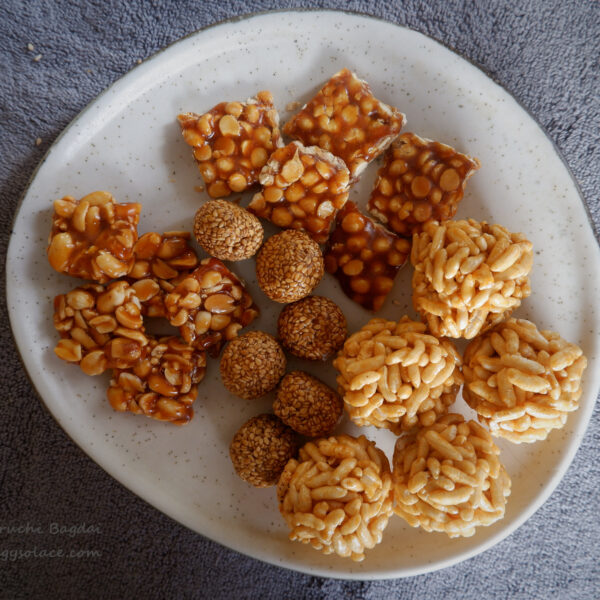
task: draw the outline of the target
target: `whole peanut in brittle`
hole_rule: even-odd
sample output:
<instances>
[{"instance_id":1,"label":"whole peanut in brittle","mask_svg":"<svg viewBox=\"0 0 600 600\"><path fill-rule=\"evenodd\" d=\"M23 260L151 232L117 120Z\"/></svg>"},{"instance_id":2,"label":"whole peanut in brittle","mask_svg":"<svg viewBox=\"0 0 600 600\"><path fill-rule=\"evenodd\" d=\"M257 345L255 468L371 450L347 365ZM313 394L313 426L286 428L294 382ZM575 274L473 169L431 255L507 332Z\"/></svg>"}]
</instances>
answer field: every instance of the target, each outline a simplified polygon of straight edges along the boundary
<instances>
[{"instance_id":1,"label":"whole peanut in brittle","mask_svg":"<svg viewBox=\"0 0 600 600\"><path fill-rule=\"evenodd\" d=\"M344 292L356 302L369 310L379 310L393 286L395 276L402 265L406 262L410 249L410 243L388 231L382 226L374 223L370 218L360 212L354 203L349 201L337 215L335 228L332 233L324 255L326 270L338 279Z\"/></svg>"},{"instance_id":2,"label":"whole peanut in brittle","mask_svg":"<svg viewBox=\"0 0 600 600\"><path fill-rule=\"evenodd\" d=\"M282 128L284 133L300 141L307 146L319 146L344 160L350 172L351 180L356 181L369 163L382 153L398 135L405 122L405 116L395 108L387 105L375 98L368 84L347 69L342 69L331 78L312 100Z\"/></svg>"},{"instance_id":3,"label":"whole peanut in brittle","mask_svg":"<svg viewBox=\"0 0 600 600\"><path fill-rule=\"evenodd\" d=\"M460 201L463 197L466 181L480 167L479 160L458 152L446 144L421 138L413 133L403 133L392 145L386 154L384 164L379 171L368 205L369 212L386 225L391 230L404 237L412 238L413 234L421 232L424 223L431 220L444 221L450 219L455 215Z\"/></svg>"},{"instance_id":4,"label":"whole peanut in brittle","mask_svg":"<svg viewBox=\"0 0 600 600\"><path fill-rule=\"evenodd\" d=\"M246 103L236 102L222 102L203 115L192 113L180 114L178 118L186 143L194 148L194 155L209 195L213 198L225 197L231 194L244 191L257 182L259 173L273 150L282 145L279 127L279 118L273 104L273 98L270 92L262 91L253 98L248 99Z\"/></svg>"},{"instance_id":5,"label":"whole peanut in brittle","mask_svg":"<svg viewBox=\"0 0 600 600\"><path fill-rule=\"evenodd\" d=\"M143 414L158 420L171 422L180 425L188 423L193 415L192 405L197 395L197 385L204 377L206 369L206 357L205 352L190 347L177 337L165 337L157 339L150 337L148 345L144 347L142 355L134 365L126 369L114 369L107 395L111 406L118 411L127 411L136 414Z\"/></svg>"},{"instance_id":6,"label":"whole peanut in brittle","mask_svg":"<svg viewBox=\"0 0 600 600\"><path fill-rule=\"evenodd\" d=\"M56 271L80 278L104 283L127 275L133 266L133 248L138 238L137 229L141 207L139 203L117 204L110 192L98 191L87 195L79 201L68 195L54 202L53 222L47 252L50 264Z\"/></svg>"},{"instance_id":7,"label":"whole peanut in brittle","mask_svg":"<svg viewBox=\"0 0 600 600\"><path fill-rule=\"evenodd\" d=\"M306 147L298 142L293 142L275 151L259 175L259 181L264 188L253 197L248 209L259 217L268 219L276 225L284 228L303 229L318 243L324 243L328 238L331 225L336 213L345 203L348 197L349 183L349 172L342 160L316 146Z\"/></svg>"},{"instance_id":8,"label":"whole peanut in brittle","mask_svg":"<svg viewBox=\"0 0 600 600\"><path fill-rule=\"evenodd\" d=\"M63 360L79 364L80 368L88 375L97 375L109 368L126 368L136 363L148 341L144 331L140 302L133 287L121 279L106 286L99 284L86 284L54 299L54 325L62 338L55 348L55 353Z\"/></svg>"},{"instance_id":9,"label":"whole peanut in brittle","mask_svg":"<svg viewBox=\"0 0 600 600\"><path fill-rule=\"evenodd\" d=\"M186 342L196 348L207 350L211 356L217 356L224 342L237 337L239 330L251 323L258 316L258 309L241 281L217 258L208 258L201 261L200 266L190 274L185 276L165 298L166 314L172 326L179 327L181 335Z\"/></svg>"}]
</instances>

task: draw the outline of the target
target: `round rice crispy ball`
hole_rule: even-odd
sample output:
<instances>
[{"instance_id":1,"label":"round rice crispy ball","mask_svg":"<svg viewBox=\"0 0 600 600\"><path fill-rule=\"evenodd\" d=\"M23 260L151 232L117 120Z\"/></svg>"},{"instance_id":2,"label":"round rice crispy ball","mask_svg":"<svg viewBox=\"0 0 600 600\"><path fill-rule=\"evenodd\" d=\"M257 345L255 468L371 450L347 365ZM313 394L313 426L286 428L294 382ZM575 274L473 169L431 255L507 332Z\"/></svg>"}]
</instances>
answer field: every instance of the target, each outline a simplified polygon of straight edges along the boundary
<instances>
[{"instance_id":1,"label":"round rice crispy ball","mask_svg":"<svg viewBox=\"0 0 600 600\"><path fill-rule=\"evenodd\" d=\"M250 258L257 252L263 240L263 228L258 218L241 207L226 200L217 199L208 201L199 208L195 215L194 228L194 235L199 244L208 254L221 260L238 261Z\"/></svg>"},{"instance_id":2,"label":"round rice crispy ball","mask_svg":"<svg viewBox=\"0 0 600 600\"><path fill-rule=\"evenodd\" d=\"M469 343L464 356L464 368L465 384L463 395L466 401L478 414L479 420L489 428L492 435L505 438L515 443L532 442L545 439L551 430L563 427L569 413L577 409L582 391L581 376L588 363L580 347L563 340L557 332L541 331L530 321L512 318Z\"/></svg>"},{"instance_id":3,"label":"round rice crispy ball","mask_svg":"<svg viewBox=\"0 0 600 600\"><path fill-rule=\"evenodd\" d=\"M326 435L332 432L341 417L343 410L343 401L337 393L318 379L302 371L294 371L285 375L280 384L273 407L275 414L281 418L283 422L299 433L308 437L317 437Z\"/></svg>"},{"instance_id":4,"label":"round rice crispy ball","mask_svg":"<svg viewBox=\"0 0 600 600\"><path fill-rule=\"evenodd\" d=\"M324 261L319 245L304 232L297 230L285 230L269 238L258 253L256 260L257 281L261 289L271 300L282 303L288 303L297 301L309 295L321 280L324 274Z\"/></svg>"},{"instance_id":5,"label":"round rice crispy ball","mask_svg":"<svg viewBox=\"0 0 600 600\"><path fill-rule=\"evenodd\" d=\"M284 348L297 357L310 360L328 360L341 348L347 335L347 325L346 320L340 308L330 299L319 296L310 296L292 304L285 306L278 319L278 336Z\"/></svg>"},{"instance_id":6,"label":"round rice crispy ball","mask_svg":"<svg viewBox=\"0 0 600 600\"><path fill-rule=\"evenodd\" d=\"M342 557L349 557L355 561L363 561L365 549L371 549L381 541L383 532L392 513L391 475L388 461L384 453L363 436L356 438L346 435L339 435L310 442L300 449L298 460L293 459L288 462L277 485L280 512L290 528L290 539L309 544L326 554L335 553Z\"/></svg>"},{"instance_id":7,"label":"round rice crispy ball","mask_svg":"<svg viewBox=\"0 0 600 600\"><path fill-rule=\"evenodd\" d=\"M424 225L423 232L414 236L411 254L411 261L415 269L412 280L414 308L427 324L430 331L436 336L471 339L505 319L531 293L528 276L533 263L532 245L521 233L512 233L503 227L469 219L439 223L433 221Z\"/></svg>"},{"instance_id":8,"label":"round rice crispy ball","mask_svg":"<svg viewBox=\"0 0 600 600\"><path fill-rule=\"evenodd\" d=\"M396 443L393 458L393 473L395 512L413 527L421 527L427 531L445 532L449 537L468 537L473 535L477 526L487 526L502 518L505 512L506 498L510 495L511 481L498 457L500 452L487 431L475 421L465 422L463 416L456 414L448 414L431 426L421 429L415 434L399 438Z\"/></svg>"},{"instance_id":9,"label":"round rice crispy ball","mask_svg":"<svg viewBox=\"0 0 600 600\"><path fill-rule=\"evenodd\" d=\"M247 421L236 433L230 445L230 458L237 474L245 481L256 487L268 487L276 484L286 464L296 455L297 448L297 441L294 432L277 417L269 414L262 414Z\"/></svg>"},{"instance_id":10,"label":"round rice crispy ball","mask_svg":"<svg viewBox=\"0 0 600 600\"><path fill-rule=\"evenodd\" d=\"M355 424L361 426L373 425L380 428L387 428L398 434L418 426L427 426L446 413L449 407L453 403L462 380L460 369L461 358L450 341L439 339L426 333L426 326L405 316L398 322L388 321L379 318L371 320L356 333L348 338L333 365L339 373L337 380L347 413Z\"/></svg>"},{"instance_id":11,"label":"round rice crispy ball","mask_svg":"<svg viewBox=\"0 0 600 600\"><path fill-rule=\"evenodd\" d=\"M260 331L252 331L239 336L228 343L223 353L220 364L220 371L223 383L230 392L244 399L255 399L264 395L276 387L285 372L286 366L285 354L275 339L268 334Z\"/></svg>"}]
</instances>

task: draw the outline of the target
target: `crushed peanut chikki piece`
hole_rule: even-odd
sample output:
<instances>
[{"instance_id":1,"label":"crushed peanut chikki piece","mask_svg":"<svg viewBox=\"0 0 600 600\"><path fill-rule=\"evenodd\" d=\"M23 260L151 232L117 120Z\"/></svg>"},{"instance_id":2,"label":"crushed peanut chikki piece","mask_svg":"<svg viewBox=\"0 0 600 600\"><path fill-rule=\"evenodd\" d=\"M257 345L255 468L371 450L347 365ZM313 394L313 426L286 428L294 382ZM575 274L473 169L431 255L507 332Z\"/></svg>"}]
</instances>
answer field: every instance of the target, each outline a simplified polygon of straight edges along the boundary
<instances>
[{"instance_id":1,"label":"crushed peanut chikki piece","mask_svg":"<svg viewBox=\"0 0 600 600\"><path fill-rule=\"evenodd\" d=\"M242 192L257 182L259 173L274 149L282 145L279 127L279 116L273 105L273 98L270 92L262 91L253 98L248 99L246 103L236 102L224 102L217 105L205 114L187 113L178 116L184 138L187 144L194 148L194 155L209 195L214 198L225 197L234 192Z\"/></svg>"},{"instance_id":2,"label":"crushed peanut chikki piece","mask_svg":"<svg viewBox=\"0 0 600 600\"><path fill-rule=\"evenodd\" d=\"M138 238L137 229L141 207L139 203L116 204L111 194L105 191L97 191L89 194L78 201L69 195L54 201L53 225L49 238L49 245L47 251L49 262L56 271L80 278L104 283L127 275L133 264L133 248Z\"/></svg>"},{"instance_id":3,"label":"crushed peanut chikki piece","mask_svg":"<svg viewBox=\"0 0 600 600\"><path fill-rule=\"evenodd\" d=\"M193 415L192 405L197 395L197 385L204 377L206 369L206 357L205 352L190 347L177 337L165 337L157 339L151 338L143 350L142 356L131 368L114 370L107 396L112 407L118 411L127 411L137 414L143 414L158 420L171 422L180 425L188 423Z\"/></svg>"},{"instance_id":4,"label":"crushed peanut chikki piece","mask_svg":"<svg viewBox=\"0 0 600 600\"><path fill-rule=\"evenodd\" d=\"M433 220L425 224L421 233L414 236L411 252L411 261L415 269L412 282L413 292L413 306L435 336L471 339L508 317L531 292L528 276L533 264L532 244L522 233L512 233L502 226L468 219L456 221L450 220L439 224Z\"/></svg>"},{"instance_id":5,"label":"crushed peanut chikki piece","mask_svg":"<svg viewBox=\"0 0 600 600\"><path fill-rule=\"evenodd\" d=\"M403 133L392 145L386 154L384 165L380 169L367 207L369 212L395 232L404 237L412 238L412 234L422 232L422 223L431 220L444 221L453 217L464 194L464 190L467 179L479 168L480 164L478 160L458 152L449 146L442 143L421 138L413 133Z\"/></svg>"},{"instance_id":6,"label":"crushed peanut chikki piece","mask_svg":"<svg viewBox=\"0 0 600 600\"><path fill-rule=\"evenodd\" d=\"M80 364L82 371L89 375L97 375L109 368L127 368L140 359L143 347L147 345L148 339L144 333L140 302L133 287L123 280L112 283L106 287L100 284L89 284L78 287L66 294L54 297L54 325L62 338L54 349L55 353L63 360Z\"/></svg>"},{"instance_id":7,"label":"crushed peanut chikki piece","mask_svg":"<svg viewBox=\"0 0 600 600\"><path fill-rule=\"evenodd\" d=\"M317 243L324 243L328 238L331 225L336 213L346 202L349 194L349 172L343 160L315 146L305 148L300 142L293 142L274 151L259 176L259 182L264 188L254 196L247 209L258 216L269 220L281 228L304 229Z\"/></svg>"},{"instance_id":8,"label":"crushed peanut chikki piece","mask_svg":"<svg viewBox=\"0 0 600 600\"><path fill-rule=\"evenodd\" d=\"M354 203L349 201L337 215L336 225L324 254L325 268L338 279L344 292L353 300L367 309L375 311L380 309L393 286L395 276L402 265L406 262L410 249L410 242L393 234L360 212Z\"/></svg>"},{"instance_id":9,"label":"crushed peanut chikki piece","mask_svg":"<svg viewBox=\"0 0 600 600\"><path fill-rule=\"evenodd\" d=\"M327 555L334 553L342 557L348 557L355 561L363 561L365 549L371 549L382 540L383 532L393 511L392 502L392 481L389 463L384 453L363 436L356 438L346 435L338 435L309 442L299 450L299 458L290 460L285 467L277 485L279 509L290 530L289 539L308 544Z\"/></svg>"},{"instance_id":10,"label":"crushed peanut chikki piece","mask_svg":"<svg viewBox=\"0 0 600 600\"><path fill-rule=\"evenodd\" d=\"M433 424L437 418L447 413L449 406L454 402L459 387L463 380L460 370L461 359L451 342L429 335L425 325L404 316L398 323L374 318L347 339L342 350L333 362L333 367L340 373L337 379L344 401L346 410L354 423L360 426L373 425L380 428L387 428L397 434L417 426L428 426Z\"/></svg>"},{"instance_id":11,"label":"crushed peanut chikki piece","mask_svg":"<svg viewBox=\"0 0 600 600\"><path fill-rule=\"evenodd\" d=\"M179 279L183 277L197 266L198 260L196 253L189 243L190 234L186 232L166 232L162 234L151 232L141 235L134 247L134 264L128 277L142 305L142 315L150 317L166 317L166 310L164 304L164 299L167 293L172 291Z\"/></svg>"},{"instance_id":12,"label":"crushed peanut chikki piece","mask_svg":"<svg viewBox=\"0 0 600 600\"><path fill-rule=\"evenodd\" d=\"M466 421L460 414L448 414L432 425L418 430L415 434L399 438L396 443L393 458L393 471L395 512L413 527L421 527L426 531L444 532L451 538L473 536L476 527L490 525L503 517L505 512L506 500L511 490L511 481L504 467L497 458L500 452L486 429L474 421Z\"/></svg>"},{"instance_id":13,"label":"crushed peanut chikki piece","mask_svg":"<svg viewBox=\"0 0 600 600\"><path fill-rule=\"evenodd\" d=\"M577 410L582 392L581 383L582 374L588 362L580 347L566 341L556 332L538 330L534 323L526 320L512 318L483 335L478 337L467 346L464 357L465 386L463 390L464 399L478 414L479 420L489 428L492 435L505 438L515 443L529 443L545 439L551 430L564 427L569 412Z\"/></svg>"},{"instance_id":14,"label":"crushed peanut chikki piece","mask_svg":"<svg viewBox=\"0 0 600 600\"><path fill-rule=\"evenodd\" d=\"M207 350L211 356L217 356L224 342L237 337L239 330L252 322L258 316L258 309L241 281L217 258L208 258L201 261L200 266L191 273L183 277L165 299L165 307L170 324L178 328L183 338L187 343L197 348Z\"/></svg>"},{"instance_id":15,"label":"crushed peanut chikki piece","mask_svg":"<svg viewBox=\"0 0 600 600\"><path fill-rule=\"evenodd\" d=\"M307 146L316 145L343 159L349 169L352 180L356 181L367 165L384 151L397 136L405 122L405 115L375 98L368 84L347 69L342 69L332 77L310 102L283 127L284 133L303 142Z\"/></svg>"}]
</instances>

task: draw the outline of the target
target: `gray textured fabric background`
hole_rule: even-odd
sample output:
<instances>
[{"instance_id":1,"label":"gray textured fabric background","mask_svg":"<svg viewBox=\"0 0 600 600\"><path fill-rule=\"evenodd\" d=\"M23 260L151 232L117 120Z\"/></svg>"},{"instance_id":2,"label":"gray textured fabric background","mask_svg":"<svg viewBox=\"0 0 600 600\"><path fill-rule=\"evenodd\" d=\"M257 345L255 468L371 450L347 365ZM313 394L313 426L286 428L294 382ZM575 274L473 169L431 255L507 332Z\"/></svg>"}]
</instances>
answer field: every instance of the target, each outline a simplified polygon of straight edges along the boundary
<instances>
[{"instance_id":1,"label":"gray textured fabric background","mask_svg":"<svg viewBox=\"0 0 600 600\"><path fill-rule=\"evenodd\" d=\"M35 598L478 598L571 598L583 600L600 597L600 524L598 503L600 423L596 409L582 445L568 473L546 504L519 530L491 550L457 566L428 575L393 581L356 582L321 579L283 570L234 553L178 525L116 483L72 443L43 408L22 370L9 329L1 275L0 380L4 389L0 397L0 599ZM461 2L454 0L288 2L259 0L243 2L129 1L0 1L0 252L3 264L14 210L38 161L64 127L105 88L141 60L191 31L236 15L279 8L322 7L345 9L372 14L429 34L475 62L515 96L549 132L578 181L598 232L600 228L600 110L599 105L600 3L589 0L542 0L527 2ZM40 558L5 560L3 550L26 549L38 548L91 549L101 551L102 557L74 559ZM53 523L70 526L90 523L99 531L88 535L7 533L6 526L17 525L47 528Z\"/></svg>"}]
</instances>

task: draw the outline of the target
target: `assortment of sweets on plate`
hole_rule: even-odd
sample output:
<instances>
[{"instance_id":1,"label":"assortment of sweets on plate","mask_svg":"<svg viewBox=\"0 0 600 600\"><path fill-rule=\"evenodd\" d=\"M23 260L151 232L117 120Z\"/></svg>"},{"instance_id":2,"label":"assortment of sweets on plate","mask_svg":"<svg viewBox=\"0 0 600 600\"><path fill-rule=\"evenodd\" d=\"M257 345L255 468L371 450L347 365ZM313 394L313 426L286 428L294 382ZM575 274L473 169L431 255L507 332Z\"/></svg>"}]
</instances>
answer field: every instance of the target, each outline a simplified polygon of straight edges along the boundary
<instances>
[{"instance_id":1,"label":"assortment of sweets on plate","mask_svg":"<svg viewBox=\"0 0 600 600\"><path fill-rule=\"evenodd\" d=\"M290 530L289 538L358 562L378 543L393 512L415 527L463 538L503 517L511 483L492 435L517 443L543 440L578 407L586 359L580 347L511 314L531 292L532 245L523 234L471 219L453 220L468 179L479 167L479 161L445 144L400 131L405 122L404 114L376 99L367 83L343 68L281 130L295 140L285 145L271 93L263 92L245 102L222 102L204 114L179 114L183 138L192 148L210 198L197 210L192 227L196 241L210 257L199 260L186 232L145 233L138 238L139 203L118 204L108 192L93 192L79 201L69 196L55 201L47 258L56 271L90 281L54 299L54 324L61 337L54 352L90 376L113 370L107 395L112 408L178 424L189 423L209 357L219 357L221 381L229 392L249 402L273 393L272 413L253 417L236 432L229 449L234 471L253 487L277 486L279 509ZM399 313L397 321L365 317L365 325L348 337L346 317L333 300L312 293L327 271L337 279L346 296L363 308L377 313L394 287L395 277L409 256L413 268L412 301L421 323ZM277 338L261 331L240 332L258 316L258 308L241 279L221 261L241 261L255 256L256 280L266 298L284 305L277 321ZM386 455L365 437L335 433L344 411L355 426L387 429L397 437L391 468ZM348 200L350 189L370 162L384 154L367 207L374 220ZM331 361L337 374L337 391L304 370L287 371L286 352L305 361ZM145 318L165 317L181 336L158 337L146 333ZM461 385L465 401L474 411L481 424L452 412ZM257 187L247 209L222 197ZM284 229L265 241L260 217ZM471 339L462 358L449 338Z\"/></svg>"}]
</instances>

